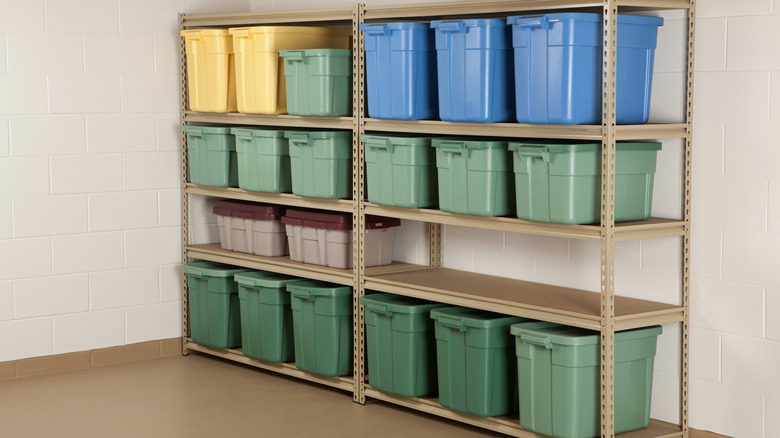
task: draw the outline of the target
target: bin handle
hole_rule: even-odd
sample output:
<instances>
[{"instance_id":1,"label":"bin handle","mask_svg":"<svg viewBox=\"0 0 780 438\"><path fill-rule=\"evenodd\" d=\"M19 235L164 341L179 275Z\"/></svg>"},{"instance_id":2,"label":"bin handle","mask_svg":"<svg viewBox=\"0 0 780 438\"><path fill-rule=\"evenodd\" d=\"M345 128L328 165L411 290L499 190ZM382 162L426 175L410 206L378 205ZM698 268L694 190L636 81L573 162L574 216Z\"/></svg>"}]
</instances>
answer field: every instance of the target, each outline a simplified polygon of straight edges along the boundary
<instances>
[{"instance_id":1,"label":"bin handle","mask_svg":"<svg viewBox=\"0 0 780 438\"><path fill-rule=\"evenodd\" d=\"M309 136L306 134L294 134L289 136L289 141L290 141L297 144L308 145L309 141Z\"/></svg>"},{"instance_id":2,"label":"bin handle","mask_svg":"<svg viewBox=\"0 0 780 438\"><path fill-rule=\"evenodd\" d=\"M281 56L283 56L285 60L294 61L303 61L304 55L303 51L301 50L283 50L285 51L280 51Z\"/></svg>"},{"instance_id":3,"label":"bin handle","mask_svg":"<svg viewBox=\"0 0 780 438\"><path fill-rule=\"evenodd\" d=\"M525 17L518 19L514 24L520 28L528 29L539 28L547 30L551 28L551 25L549 21L547 16L543 15L538 16L533 16Z\"/></svg>"},{"instance_id":4,"label":"bin handle","mask_svg":"<svg viewBox=\"0 0 780 438\"><path fill-rule=\"evenodd\" d=\"M462 155L466 158L468 158L468 150L467 146L465 142L451 141L441 141L439 144L439 148L444 152L454 154L458 153Z\"/></svg>"},{"instance_id":5,"label":"bin handle","mask_svg":"<svg viewBox=\"0 0 780 438\"><path fill-rule=\"evenodd\" d=\"M521 340L527 343L536 345L543 346L547 349L552 349L552 344L550 336L537 334L527 333L522 333L520 336Z\"/></svg>"},{"instance_id":6,"label":"bin handle","mask_svg":"<svg viewBox=\"0 0 780 438\"><path fill-rule=\"evenodd\" d=\"M392 153L393 146L392 142L390 138L377 137L371 136L366 136L363 140L364 144L368 145L373 148L381 149L385 149Z\"/></svg>"},{"instance_id":7,"label":"bin handle","mask_svg":"<svg viewBox=\"0 0 780 438\"><path fill-rule=\"evenodd\" d=\"M440 21L438 24L438 29L443 32L453 33L457 32L458 33L466 33L469 31L465 25L464 21L460 20L453 20L451 21Z\"/></svg>"},{"instance_id":8,"label":"bin handle","mask_svg":"<svg viewBox=\"0 0 780 438\"><path fill-rule=\"evenodd\" d=\"M310 301L314 301L313 297L315 296L314 292L311 290L304 290L302 291L292 291L292 294L298 298L304 299Z\"/></svg>"},{"instance_id":9,"label":"bin handle","mask_svg":"<svg viewBox=\"0 0 780 438\"><path fill-rule=\"evenodd\" d=\"M465 321L462 319L458 319L443 317L439 316L437 320L440 324L447 327L456 328L461 332L465 332L466 330Z\"/></svg>"},{"instance_id":10,"label":"bin handle","mask_svg":"<svg viewBox=\"0 0 780 438\"><path fill-rule=\"evenodd\" d=\"M386 315L384 316L390 317L394 314L393 313L389 308L389 306L376 304L371 303L371 304L368 303L364 304L364 305L366 309L370 309L376 313L382 313Z\"/></svg>"},{"instance_id":11,"label":"bin handle","mask_svg":"<svg viewBox=\"0 0 780 438\"><path fill-rule=\"evenodd\" d=\"M371 35L391 35L391 31L389 27L385 24L380 24L365 24L361 25L362 29L366 34Z\"/></svg>"},{"instance_id":12,"label":"bin handle","mask_svg":"<svg viewBox=\"0 0 780 438\"><path fill-rule=\"evenodd\" d=\"M516 149L520 157L533 158L542 158L543 162L550 163L550 154L549 150L547 146L531 145L522 145Z\"/></svg>"},{"instance_id":13,"label":"bin handle","mask_svg":"<svg viewBox=\"0 0 780 438\"><path fill-rule=\"evenodd\" d=\"M187 136L189 137L202 138L203 136L204 135L200 132L187 132Z\"/></svg>"}]
</instances>

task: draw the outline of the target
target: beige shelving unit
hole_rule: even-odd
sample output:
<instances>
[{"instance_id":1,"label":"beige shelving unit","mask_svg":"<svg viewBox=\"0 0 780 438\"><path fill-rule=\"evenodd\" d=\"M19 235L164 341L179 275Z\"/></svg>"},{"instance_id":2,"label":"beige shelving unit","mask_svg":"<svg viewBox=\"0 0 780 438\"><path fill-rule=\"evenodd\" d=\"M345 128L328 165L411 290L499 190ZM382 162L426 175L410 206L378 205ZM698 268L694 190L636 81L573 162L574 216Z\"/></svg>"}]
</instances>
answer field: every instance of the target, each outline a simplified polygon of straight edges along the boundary
<instances>
[{"instance_id":1,"label":"beige shelving unit","mask_svg":"<svg viewBox=\"0 0 780 438\"><path fill-rule=\"evenodd\" d=\"M358 303L366 288L586 328L601 331L602 374L602 437L614 437L613 338L615 331L664 323L681 323L681 425L674 425L652 420L648 428L618 435L623 438L661 438L688 437L688 366L692 101L695 0L480 0L426 4L378 6L355 4L353 8L294 12L180 16L180 28L291 24L333 25L353 28L353 117L310 117L199 113L190 111L187 103L184 43L181 47L181 124L197 123L353 130L353 200L330 200L306 198L288 194L269 194L194 185L188 179L186 146L182 152L182 216L183 262L197 258L354 286L354 372L352 377L331 378L303 372L291 364L274 364L245 357L239 349L222 350L194 343L189 336L187 279L184 275L183 352L196 351L352 392L354 401L362 404L370 397L513 436L530 438L543 436L522 430L516 417L480 418L441 407L436 398L406 398L378 391L367 385L364 313ZM357 27L367 21L427 20L451 17L501 17L524 12L576 11L601 12L607 24L604 39L604 108L614 108L615 19L618 12L681 9L688 13L686 111L684 123L616 126L614 113L606 110L601 125L575 126L492 123L488 124L366 119L363 38ZM367 131L459 135L598 140L602 142L602 217L600 225L562 225L530 222L511 218L490 218L453 214L431 209L409 209L375 205L365 201L363 149L358 138ZM188 199L191 194L354 213L354 269L344 270L297 263L286 257L268 258L222 250L219 244L193 245L189 244ZM600 241L601 250L600 293L442 268L441 224L586 240ZM647 221L614 223L614 142L618 140L664 139L684 139L683 218L651 218ZM614 279L615 241L679 236L683 241L681 306L616 296ZM366 213L426 222L430 243L430 264L426 266L395 262L389 266L365 268L363 236Z\"/></svg>"}]
</instances>

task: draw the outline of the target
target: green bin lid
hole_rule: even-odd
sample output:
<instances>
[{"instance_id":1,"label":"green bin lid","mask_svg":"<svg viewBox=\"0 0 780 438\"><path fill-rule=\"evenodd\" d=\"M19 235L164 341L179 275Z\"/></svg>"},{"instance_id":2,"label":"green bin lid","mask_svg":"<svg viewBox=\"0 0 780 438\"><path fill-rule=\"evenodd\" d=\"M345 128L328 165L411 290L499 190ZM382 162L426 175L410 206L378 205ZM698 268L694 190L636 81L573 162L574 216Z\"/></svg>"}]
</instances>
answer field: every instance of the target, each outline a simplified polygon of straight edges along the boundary
<instances>
[{"instance_id":1,"label":"green bin lid","mask_svg":"<svg viewBox=\"0 0 780 438\"><path fill-rule=\"evenodd\" d=\"M252 137L271 138L280 137L284 137L285 131L283 130L263 129L245 128L235 127L231 129L231 133L235 136L245 138Z\"/></svg>"},{"instance_id":2,"label":"green bin lid","mask_svg":"<svg viewBox=\"0 0 780 438\"><path fill-rule=\"evenodd\" d=\"M210 134L231 134L231 127L206 126L192 125L187 125L183 127L184 132L190 134L201 134L205 133Z\"/></svg>"},{"instance_id":3,"label":"green bin lid","mask_svg":"<svg viewBox=\"0 0 780 438\"><path fill-rule=\"evenodd\" d=\"M300 137L302 136L311 139L320 139L343 138L352 138L352 131L285 131L284 134L285 138Z\"/></svg>"},{"instance_id":4,"label":"green bin lid","mask_svg":"<svg viewBox=\"0 0 780 438\"><path fill-rule=\"evenodd\" d=\"M183 265L183 269L185 273L194 275L216 277L234 277L235 274L242 273L250 270L250 269L214 262L195 262Z\"/></svg>"},{"instance_id":5,"label":"green bin lid","mask_svg":"<svg viewBox=\"0 0 780 438\"><path fill-rule=\"evenodd\" d=\"M412 135L397 135L395 134L391 136L362 134L360 137L360 141L365 143L369 147L373 144L409 145L409 146L413 145L430 146L433 137L423 137Z\"/></svg>"},{"instance_id":6,"label":"green bin lid","mask_svg":"<svg viewBox=\"0 0 780 438\"><path fill-rule=\"evenodd\" d=\"M327 56L350 57L352 56L352 51L348 49L306 49L302 50L280 50L280 57L295 56L301 53L304 57L319 56Z\"/></svg>"},{"instance_id":7,"label":"green bin lid","mask_svg":"<svg viewBox=\"0 0 780 438\"><path fill-rule=\"evenodd\" d=\"M371 311L375 313L382 313L387 314L392 313L411 314L426 313L435 308L446 306L446 304L432 302L411 297L385 293L373 293L375 294L366 295L360 298L360 303L365 306L367 311Z\"/></svg>"},{"instance_id":8,"label":"green bin lid","mask_svg":"<svg viewBox=\"0 0 780 438\"><path fill-rule=\"evenodd\" d=\"M341 296L348 296L352 294L352 287L339 285L315 280L302 280L304 281L292 282L286 285L286 290L296 296L303 297L326 296L332 297Z\"/></svg>"},{"instance_id":9,"label":"green bin lid","mask_svg":"<svg viewBox=\"0 0 780 438\"><path fill-rule=\"evenodd\" d=\"M508 150L516 152L532 152L536 153L541 147L546 147L546 152L553 153L580 152L595 152L601 150L601 143L545 140L547 141L529 140L527 141L515 141L509 142ZM616 151L637 150L661 150L661 143L655 142L616 142Z\"/></svg>"},{"instance_id":10,"label":"green bin lid","mask_svg":"<svg viewBox=\"0 0 780 438\"><path fill-rule=\"evenodd\" d=\"M527 321L527 319L519 317L514 317L482 310L463 307L452 306L450 307L444 307L431 310L431 318L438 321L447 320L455 322L464 327L483 328L492 328L506 326L516 323Z\"/></svg>"},{"instance_id":11,"label":"green bin lid","mask_svg":"<svg viewBox=\"0 0 780 438\"><path fill-rule=\"evenodd\" d=\"M298 281L305 281L302 278L276 273L264 271L252 271L234 275L235 281L242 285L257 288L259 287L281 289L285 288L287 284Z\"/></svg>"},{"instance_id":12,"label":"green bin lid","mask_svg":"<svg viewBox=\"0 0 780 438\"><path fill-rule=\"evenodd\" d=\"M471 138L457 137L446 137L442 138L434 138L431 143L434 148L448 149L507 149L507 141L496 139L491 140L485 139L476 140Z\"/></svg>"},{"instance_id":13,"label":"green bin lid","mask_svg":"<svg viewBox=\"0 0 780 438\"><path fill-rule=\"evenodd\" d=\"M550 349L553 344L560 345L576 346L598 344L600 340L600 333L596 331L548 322L536 321L523 323L513 324L510 330L511 334L520 337L523 342L543 345ZM662 330L661 325L616 332L615 341L623 341L661 335Z\"/></svg>"}]
</instances>

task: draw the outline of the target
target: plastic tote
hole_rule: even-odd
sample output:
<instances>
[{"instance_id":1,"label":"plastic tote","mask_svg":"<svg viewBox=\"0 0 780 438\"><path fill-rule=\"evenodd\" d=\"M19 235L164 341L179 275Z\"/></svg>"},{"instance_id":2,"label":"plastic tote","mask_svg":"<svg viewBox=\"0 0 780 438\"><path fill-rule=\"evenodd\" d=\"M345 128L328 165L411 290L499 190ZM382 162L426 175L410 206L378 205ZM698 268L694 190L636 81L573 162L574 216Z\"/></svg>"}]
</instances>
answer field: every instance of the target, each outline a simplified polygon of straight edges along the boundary
<instances>
[{"instance_id":1,"label":"plastic tote","mask_svg":"<svg viewBox=\"0 0 780 438\"><path fill-rule=\"evenodd\" d=\"M232 128L226 127L219 127L186 125L183 129L186 134L187 140L188 163L191 182L195 184L218 187L238 187L237 157L234 137L230 133Z\"/></svg>"},{"instance_id":2,"label":"plastic tote","mask_svg":"<svg viewBox=\"0 0 780 438\"><path fill-rule=\"evenodd\" d=\"M236 81L232 39L227 29L201 29L199 30L182 30L181 35L185 40L185 46L189 103L191 111L223 113L237 111L236 92Z\"/></svg>"},{"instance_id":3,"label":"plastic tote","mask_svg":"<svg viewBox=\"0 0 780 438\"><path fill-rule=\"evenodd\" d=\"M237 157L238 185L241 189L260 192L279 193L290 193L292 189L288 141L284 137L284 131L278 130L243 128L232 128L231 132L235 137Z\"/></svg>"},{"instance_id":4,"label":"plastic tote","mask_svg":"<svg viewBox=\"0 0 780 438\"><path fill-rule=\"evenodd\" d=\"M353 356L352 331L352 288L311 280L287 284L287 290L290 294L293 316L295 359L296 366L301 370L332 377L352 374Z\"/></svg>"},{"instance_id":5,"label":"plastic tote","mask_svg":"<svg viewBox=\"0 0 780 438\"><path fill-rule=\"evenodd\" d=\"M435 35L428 23L408 22L394 23L366 23L359 25L365 36L366 73L367 95L369 116L373 118L408 120L431 119L438 118L438 89L436 67Z\"/></svg>"},{"instance_id":6,"label":"plastic tote","mask_svg":"<svg viewBox=\"0 0 780 438\"><path fill-rule=\"evenodd\" d=\"M368 198L370 202L382 205L413 208L436 207L438 203L437 189L436 154L435 149L431 148L431 137L361 135L361 140L365 145L366 175Z\"/></svg>"},{"instance_id":7,"label":"plastic tote","mask_svg":"<svg viewBox=\"0 0 780 438\"><path fill-rule=\"evenodd\" d=\"M212 212L217 216L221 245L223 249L269 257L283 256L287 254L287 245L285 228L281 221L284 210L276 205L219 200Z\"/></svg>"},{"instance_id":8,"label":"plastic tote","mask_svg":"<svg viewBox=\"0 0 780 438\"><path fill-rule=\"evenodd\" d=\"M508 150L506 141L479 141L456 138L440 138L432 140L432 145L436 150L436 160L438 171L439 204L442 211L483 216L502 216L514 214L515 197L510 166L512 155Z\"/></svg>"},{"instance_id":9,"label":"plastic tote","mask_svg":"<svg viewBox=\"0 0 780 438\"><path fill-rule=\"evenodd\" d=\"M191 335L194 342L218 348L236 348L241 346L241 333L240 306L238 294L238 286L233 276L250 270L213 262L196 262L183 265L183 269L188 277L188 284L190 309Z\"/></svg>"},{"instance_id":10,"label":"plastic tote","mask_svg":"<svg viewBox=\"0 0 780 438\"><path fill-rule=\"evenodd\" d=\"M287 111L289 115L310 116L349 116L352 112L352 51L344 49L311 49L307 50L280 50L280 55L284 60L284 73L286 77Z\"/></svg>"},{"instance_id":11,"label":"plastic tote","mask_svg":"<svg viewBox=\"0 0 780 438\"><path fill-rule=\"evenodd\" d=\"M290 295L286 289L287 285L304 279L275 273L260 271L253 271L235 275L235 280L239 286L239 292L241 315L242 339L242 349L245 356L272 362L290 362L294 360L294 342L291 301Z\"/></svg>"},{"instance_id":12,"label":"plastic tote","mask_svg":"<svg viewBox=\"0 0 780 438\"><path fill-rule=\"evenodd\" d=\"M434 325L430 317L430 310L446 305L408 297L383 293L377 293L361 297L360 302L365 308L366 344L369 372L369 383L374 389L407 397L419 397L436 393L437 385Z\"/></svg>"},{"instance_id":13,"label":"plastic tote","mask_svg":"<svg viewBox=\"0 0 780 438\"><path fill-rule=\"evenodd\" d=\"M587 224L600 222L601 190L601 143L590 143L522 141L509 143L509 149L514 153L514 164L517 217L526 220L542 222L568 224ZM651 213L653 190L657 154L662 144L653 142L637 143L618 142L616 146L615 169L615 221L647 220Z\"/></svg>"},{"instance_id":14,"label":"plastic tote","mask_svg":"<svg viewBox=\"0 0 780 438\"><path fill-rule=\"evenodd\" d=\"M475 122L504 122L513 119L515 111L514 98L514 83L511 38L511 30L504 19L469 19L459 20L432 21L430 26L436 30L436 40L439 105L439 114L442 121Z\"/></svg>"},{"instance_id":15,"label":"plastic tote","mask_svg":"<svg viewBox=\"0 0 780 438\"><path fill-rule=\"evenodd\" d=\"M333 199L337 198L348 199L352 197L352 133L348 131L286 131L285 136L289 141L289 148L291 167L292 190L295 195L302 196Z\"/></svg>"},{"instance_id":16,"label":"plastic tote","mask_svg":"<svg viewBox=\"0 0 780 438\"><path fill-rule=\"evenodd\" d=\"M431 310L431 318L435 320L435 333L437 348L437 357L439 400L442 406L481 417L506 415L517 411L517 390L514 358L511 353L512 339L509 329L512 324L527 321L523 318L506 316L480 310L458 307L446 307Z\"/></svg>"},{"instance_id":17,"label":"plastic tote","mask_svg":"<svg viewBox=\"0 0 780 438\"><path fill-rule=\"evenodd\" d=\"M233 37L233 47L235 55L237 86L237 101L238 111L242 113L269 114L283 114L287 112L286 83L284 72L284 61L279 56L280 50L298 50L324 48L349 49L352 41L351 29L293 26L259 26L255 27L230 28L229 32Z\"/></svg>"},{"instance_id":18,"label":"plastic tote","mask_svg":"<svg viewBox=\"0 0 780 438\"><path fill-rule=\"evenodd\" d=\"M602 53L603 39L601 14L585 13L557 13L537 16L513 16L506 20L512 27L515 66L517 121L522 123L557 124L600 124L602 120ZM617 22L617 70L616 119L618 124L639 124L648 122L653 68L658 28L663 25L663 18L619 14Z\"/></svg>"},{"instance_id":19,"label":"plastic tote","mask_svg":"<svg viewBox=\"0 0 780 438\"><path fill-rule=\"evenodd\" d=\"M511 332L515 337L518 375L520 420L522 428L541 434L561 438L588 438L600 436L600 336L598 332L546 322L532 322L512 325ZM614 416L615 434L647 427L649 423L652 390L653 370L657 336L663 331L659 325L645 328L616 332L614 352Z\"/></svg>"}]
</instances>

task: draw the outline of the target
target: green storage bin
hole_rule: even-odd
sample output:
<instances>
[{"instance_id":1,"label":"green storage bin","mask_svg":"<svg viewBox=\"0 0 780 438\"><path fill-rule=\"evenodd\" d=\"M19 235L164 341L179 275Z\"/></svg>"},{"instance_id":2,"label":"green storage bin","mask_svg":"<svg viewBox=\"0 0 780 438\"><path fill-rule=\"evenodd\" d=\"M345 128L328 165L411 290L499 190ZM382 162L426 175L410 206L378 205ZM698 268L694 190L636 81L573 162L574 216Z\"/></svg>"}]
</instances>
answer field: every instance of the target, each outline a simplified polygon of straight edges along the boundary
<instances>
[{"instance_id":1,"label":"green storage bin","mask_svg":"<svg viewBox=\"0 0 780 438\"><path fill-rule=\"evenodd\" d=\"M523 141L510 143L509 148L514 154L514 164L517 217L526 220L542 222L568 224L588 224L600 222L601 194L601 143L592 143ZM654 178L657 154L662 144L653 142L636 143L618 142L616 146L615 167L615 221L647 220L651 213Z\"/></svg>"},{"instance_id":2,"label":"green storage bin","mask_svg":"<svg viewBox=\"0 0 780 438\"><path fill-rule=\"evenodd\" d=\"M365 145L366 175L368 199L372 203L391 206L414 208L436 207L438 203L436 163L436 151L430 147L431 137L361 135L361 140Z\"/></svg>"},{"instance_id":3,"label":"green storage bin","mask_svg":"<svg viewBox=\"0 0 780 438\"><path fill-rule=\"evenodd\" d=\"M274 193L291 193L292 189L288 141L284 137L284 131L278 130L243 128L232 128L231 132L235 137L237 157L238 185L241 189L252 191Z\"/></svg>"},{"instance_id":4,"label":"green storage bin","mask_svg":"<svg viewBox=\"0 0 780 438\"><path fill-rule=\"evenodd\" d=\"M600 336L598 332L546 322L533 322L513 325L510 332L516 337L516 347L519 393L520 424L523 428L537 433L560 438L588 438L600 436ZM654 357L656 352L656 341L662 330L659 325L645 328L619 332L615 334L614 364L615 412L615 431L617 434L649 426Z\"/></svg>"},{"instance_id":5,"label":"green storage bin","mask_svg":"<svg viewBox=\"0 0 780 438\"><path fill-rule=\"evenodd\" d=\"M200 185L219 187L238 187L238 178L237 159L235 143L235 138L231 133L231 127L217 127L188 125L183 128L187 138L187 147L190 182Z\"/></svg>"},{"instance_id":6,"label":"green storage bin","mask_svg":"<svg viewBox=\"0 0 780 438\"><path fill-rule=\"evenodd\" d=\"M331 377L351 375L353 367L352 320L352 288L313 280L306 280L287 284L287 290L291 295L296 366L302 370Z\"/></svg>"},{"instance_id":7,"label":"green storage bin","mask_svg":"<svg viewBox=\"0 0 780 438\"><path fill-rule=\"evenodd\" d=\"M434 325L430 317L430 310L446 305L408 297L383 293L377 293L361 297L360 302L365 308L366 342L369 370L369 385L378 390L407 397L419 397L437 393L437 386Z\"/></svg>"},{"instance_id":8,"label":"green storage bin","mask_svg":"<svg viewBox=\"0 0 780 438\"><path fill-rule=\"evenodd\" d=\"M284 58L284 69L286 81L287 105L287 114L302 116L350 116L352 112L352 51L347 49L309 49L307 50L280 50L280 56Z\"/></svg>"},{"instance_id":9,"label":"green storage bin","mask_svg":"<svg viewBox=\"0 0 780 438\"><path fill-rule=\"evenodd\" d=\"M241 330L240 307L238 292L238 285L234 280L234 275L248 271L248 269L212 262L196 262L183 265L183 269L188 277L189 303L190 307L189 312L191 324L191 336L194 342L218 348L237 348L241 346Z\"/></svg>"},{"instance_id":10,"label":"green storage bin","mask_svg":"<svg viewBox=\"0 0 780 438\"><path fill-rule=\"evenodd\" d=\"M499 416L517 412L517 375L514 369L515 363L511 353L512 339L509 329L512 324L527 321L523 318L506 316L485 311L460 307L446 307L431 310L431 318L435 320L435 335L436 339L439 395L441 406L482 417Z\"/></svg>"},{"instance_id":11,"label":"green storage bin","mask_svg":"<svg viewBox=\"0 0 780 438\"><path fill-rule=\"evenodd\" d=\"M235 281L238 282L241 314L242 340L242 348L244 355L254 358L271 362L290 362L294 360L294 347L292 313L290 294L286 290L286 285L303 279L280 274L261 271L253 271L235 275Z\"/></svg>"},{"instance_id":12,"label":"green storage bin","mask_svg":"<svg viewBox=\"0 0 780 438\"><path fill-rule=\"evenodd\" d=\"M512 183L511 154L508 150L506 141L479 141L456 138L432 139L432 145L436 150L436 162L438 170L439 208L446 212L483 216L504 216L514 214L515 195Z\"/></svg>"},{"instance_id":13,"label":"green storage bin","mask_svg":"<svg viewBox=\"0 0 780 438\"><path fill-rule=\"evenodd\" d=\"M289 149L291 165L292 191L295 195L310 197L334 199L349 199L352 195L352 133L348 131L286 131L285 136L289 141Z\"/></svg>"}]
</instances>

